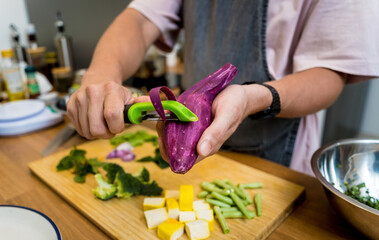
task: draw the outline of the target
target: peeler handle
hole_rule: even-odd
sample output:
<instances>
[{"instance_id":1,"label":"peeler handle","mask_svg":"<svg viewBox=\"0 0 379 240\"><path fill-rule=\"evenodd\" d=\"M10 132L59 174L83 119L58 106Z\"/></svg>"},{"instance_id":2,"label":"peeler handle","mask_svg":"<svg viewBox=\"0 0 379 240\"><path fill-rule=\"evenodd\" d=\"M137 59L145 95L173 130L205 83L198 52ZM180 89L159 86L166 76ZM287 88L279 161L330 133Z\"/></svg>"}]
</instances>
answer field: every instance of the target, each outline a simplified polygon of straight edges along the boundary
<instances>
[{"instance_id":1,"label":"peeler handle","mask_svg":"<svg viewBox=\"0 0 379 240\"><path fill-rule=\"evenodd\" d=\"M125 105L123 115L124 113L124 123L138 124L142 122L142 117L148 113L148 112L155 111L154 105L150 102L139 102L141 103L136 103L129 105ZM169 110L176 115L179 120L183 122L188 122L197 121L198 117L190 110L182 104L176 101L171 100L162 101L163 108L166 110Z\"/></svg>"}]
</instances>

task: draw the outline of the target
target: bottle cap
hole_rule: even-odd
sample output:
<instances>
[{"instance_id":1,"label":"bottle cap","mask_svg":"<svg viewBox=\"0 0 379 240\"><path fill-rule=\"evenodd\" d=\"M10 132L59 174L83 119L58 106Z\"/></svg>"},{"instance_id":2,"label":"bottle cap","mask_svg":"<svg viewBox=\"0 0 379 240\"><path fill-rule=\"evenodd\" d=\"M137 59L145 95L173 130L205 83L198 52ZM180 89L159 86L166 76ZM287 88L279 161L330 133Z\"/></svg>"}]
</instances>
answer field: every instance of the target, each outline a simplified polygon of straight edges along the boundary
<instances>
[{"instance_id":1,"label":"bottle cap","mask_svg":"<svg viewBox=\"0 0 379 240\"><path fill-rule=\"evenodd\" d=\"M26 73L32 73L36 72L36 68L33 66L32 65L28 65L27 67L26 65L25 72Z\"/></svg>"},{"instance_id":2,"label":"bottle cap","mask_svg":"<svg viewBox=\"0 0 379 240\"><path fill-rule=\"evenodd\" d=\"M11 49L5 49L7 50L2 50L1 52L2 58L9 58L13 57L13 50Z\"/></svg>"},{"instance_id":3,"label":"bottle cap","mask_svg":"<svg viewBox=\"0 0 379 240\"><path fill-rule=\"evenodd\" d=\"M31 35L29 34L35 34L36 32L35 25L30 23L27 25L27 26L26 30L27 34Z\"/></svg>"}]
</instances>

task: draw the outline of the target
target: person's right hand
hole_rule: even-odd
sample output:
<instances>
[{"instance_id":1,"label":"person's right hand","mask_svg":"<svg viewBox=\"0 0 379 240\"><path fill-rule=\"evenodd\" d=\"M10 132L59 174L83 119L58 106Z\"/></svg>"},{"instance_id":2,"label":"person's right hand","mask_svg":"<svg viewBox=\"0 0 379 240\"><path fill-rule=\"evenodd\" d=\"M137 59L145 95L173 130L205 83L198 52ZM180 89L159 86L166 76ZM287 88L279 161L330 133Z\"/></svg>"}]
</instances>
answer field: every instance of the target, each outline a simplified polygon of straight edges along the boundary
<instances>
[{"instance_id":1,"label":"person's right hand","mask_svg":"<svg viewBox=\"0 0 379 240\"><path fill-rule=\"evenodd\" d=\"M110 80L105 82L104 79L94 80L90 74L86 74L83 79L81 87L72 94L67 104L67 110L68 116L71 121L80 135L88 139L103 138L111 138L116 134L122 132L125 124L123 115L124 105L134 102L130 90L124 87L120 84ZM94 77L99 79L99 76Z\"/></svg>"}]
</instances>

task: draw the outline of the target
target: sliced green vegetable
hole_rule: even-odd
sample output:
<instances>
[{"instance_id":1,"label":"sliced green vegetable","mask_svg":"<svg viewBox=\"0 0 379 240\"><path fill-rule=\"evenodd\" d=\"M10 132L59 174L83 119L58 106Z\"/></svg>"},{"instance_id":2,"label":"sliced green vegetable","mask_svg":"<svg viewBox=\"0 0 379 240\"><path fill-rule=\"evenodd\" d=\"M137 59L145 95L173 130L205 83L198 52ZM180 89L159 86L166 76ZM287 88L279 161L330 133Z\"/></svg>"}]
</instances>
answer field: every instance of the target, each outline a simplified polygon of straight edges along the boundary
<instances>
[{"instance_id":1,"label":"sliced green vegetable","mask_svg":"<svg viewBox=\"0 0 379 240\"><path fill-rule=\"evenodd\" d=\"M241 192L245 195L245 200L247 203L249 205L253 203L253 201L251 197L245 189L241 187L238 188L242 191Z\"/></svg>"},{"instance_id":2,"label":"sliced green vegetable","mask_svg":"<svg viewBox=\"0 0 379 240\"><path fill-rule=\"evenodd\" d=\"M246 189L256 189L261 188L263 187L263 183L248 183L246 184L238 184L238 188L239 187Z\"/></svg>"},{"instance_id":3,"label":"sliced green vegetable","mask_svg":"<svg viewBox=\"0 0 379 240\"><path fill-rule=\"evenodd\" d=\"M220 208L222 212L231 212L238 211L240 210L236 207L232 207L228 208L224 207L222 207Z\"/></svg>"},{"instance_id":4,"label":"sliced green vegetable","mask_svg":"<svg viewBox=\"0 0 379 240\"><path fill-rule=\"evenodd\" d=\"M230 205L218 200L207 198L206 197L205 201L215 206L224 207L231 207Z\"/></svg>"},{"instance_id":5,"label":"sliced green vegetable","mask_svg":"<svg viewBox=\"0 0 379 240\"><path fill-rule=\"evenodd\" d=\"M219 207L217 206L215 206L214 209L216 217L217 218L224 233L224 234L228 234L230 231L230 230L225 219L225 218L221 212Z\"/></svg>"},{"instance_id":6,"label":"sliced green vegetable","mask_svg":"<svg viewBox=\"0 0 379 240\"><path fill-rule=\"evenodd\" d=\"M209 192L216 192L221 193L223 190L217 187L216 186L215 184L208 182L202 182L201 187L205 190Z\"/></svg>"},{"instance_id":7,"label":"sliced green vegetable","mask_svg":"<svg viewBox=\"0 0 379 240\"><path fill-rule=\"evenodd\" d=\"M227 204L232 205L234 204L232 203L234 203L232 199L216 192L213 192L211 193L214 198Z\"/></svg>"},{"instance_id":8,"label":"sliced green vegetable","mask_svg":"<svg viewBox=\"0 0 379 240\"><path fill-rule=\"evenodd\" d=\"M238 188L229 180L227 179L223 181L225 182L225 183L230 186L233 190L240 198L244 200L246 199L246 195L241 191L242 190Z\"/></svg>"},{"instance_id":9,"label":"sliced green vegetable","mask_svg":"<svg viewBox=\"0 0 379 240\"><path fill-rule=\"evenodd\" d=\"M229 186L226 182L219 179L216 179L212 182L217 185L218 185L218 186L223 188L224 189L232 189L231 186Z\"/></svg>"},{"instance_id":10,"label":"sliced green vegetable","mask_svg":"<svg viewBox=\"0 0 379 240\"><path fill-rule=\"evenodd\" d=\"M141 145L145 142L152 142L154 146L158 147L158 138L157 136L148 134L147 131L141 130L140 131L128 133L122 134L124 135L117 136L111 139L110 142L115 147L122 143L127 142L128 142L134 147L140 146Z\"/></svg>"},{"instance_id":11,"label":"sliced green vegetable","mask_svg":"<svg viewBox=\"0 0 379 240\"><path fill-rule=\"evenodd\" d=\"M164 169L170 166L169 163L167 163L162 157L159 148L156 148L155 151L155 156L153 157L149 156L142 158L138 160L135 161L139 162L154 162L162 169Z\"/></svg>"},{"instance_id":12,"label":"sliced green vegetable","mask_svg":"<svg viewBox=\"0 0 379 240\"><path fill-rule=\"evenodd\" d=\"M222 215L226 218L243 218L244 216L244 214L242 212L238 211L230 211L228 212L222 212Z\"/></svg>"},{"instance_id":13,"label":"sliced green vegetable","mask_svg":"<svg viewBox=\"0 0 379 240\"><path fill-rule=\"evenodd\" d=\"M203 191L201 192L196 196L199 198L204 198L206 197L211 193L207 191Z\"/></svg>"},{"instance_id":14,"label":"sliced green vegetable","mask_svg":"<svg viewBox=\"0 0 379 240\"><path fill-rule=\"evenodd\" d=\"M261 204L261 193L256 193L254 199L256 209L257 215L257 216L261 216L262 211Z\"/></svg>"},{"instance_id":15,"label":"sliced green vegetable","mask_svg":"<svg viewBox=\"0 0 379 240\"><path fill-rule=\"evenodd\" d=\"M234 202L242 213L249 219L251 219L251 215L248 213L246 208L242 200L233 192L231 193L230 194L230 195Z\"/></svg>"}]
</instances>

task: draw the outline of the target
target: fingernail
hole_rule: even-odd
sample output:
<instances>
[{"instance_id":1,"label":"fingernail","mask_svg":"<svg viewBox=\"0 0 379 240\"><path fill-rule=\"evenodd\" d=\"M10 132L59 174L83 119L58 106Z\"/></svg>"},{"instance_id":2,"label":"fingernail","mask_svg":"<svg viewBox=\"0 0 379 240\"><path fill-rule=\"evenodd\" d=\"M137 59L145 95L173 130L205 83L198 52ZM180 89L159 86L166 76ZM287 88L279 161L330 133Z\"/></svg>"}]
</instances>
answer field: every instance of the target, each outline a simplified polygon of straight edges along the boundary
<instances>
[{"instance_id":1,"label":"fingernail","mask_svg":"<svg viewBox=\"0 0 379 240\"><path fill-rule=\"evenodd\" d=\"M200 146L200 155L206 156L210 154L211 150L211 146L207 140L206 140L202 142Z\"/></svg>"}]
</instances>

